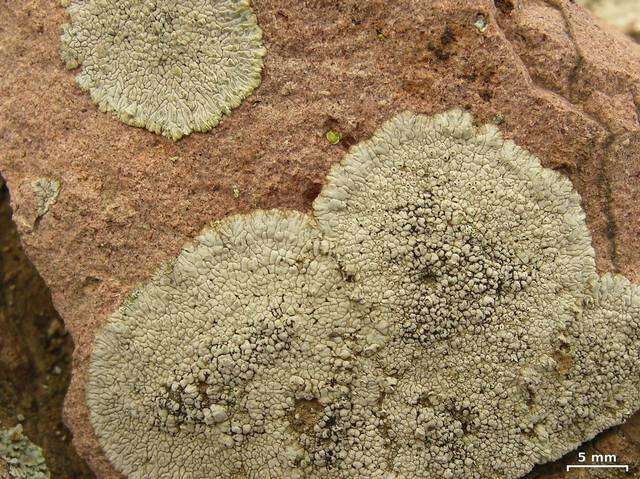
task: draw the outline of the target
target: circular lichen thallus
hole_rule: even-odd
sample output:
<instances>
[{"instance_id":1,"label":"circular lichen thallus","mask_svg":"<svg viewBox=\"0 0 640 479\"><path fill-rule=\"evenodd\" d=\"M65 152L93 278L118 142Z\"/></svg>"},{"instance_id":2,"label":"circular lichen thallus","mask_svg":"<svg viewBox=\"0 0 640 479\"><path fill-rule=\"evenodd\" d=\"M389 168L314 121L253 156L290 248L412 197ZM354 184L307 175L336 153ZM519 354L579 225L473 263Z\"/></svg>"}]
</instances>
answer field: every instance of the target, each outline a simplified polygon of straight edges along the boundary
<instances>
[{"instance_id":1,"label":"circular lichen thallus","mask_svg":"<svg viewBox=\"0 0 640 479\"><path fill-rule=\"evenodd\" d=\"M70 23L63 26L60 49L62 58L68 68L82 67L77 76L78 86L89 92L102 111L112 112L124 123L149 130L175 140L194 131L207 131L217 125L223 116L239 105L259 85L263 59L266 51L262 45L262 33L247 0L81 0L67 1Z\"/></svg>"},{"instance_id":2,"label":"circular lichen thallus","mask_svg":"<svg viewBox=\"0 0 640 479\"><path fill-rule=\"evenodd\" d=\"M470 115L453 111L431 117L404 113L387 122L371 139L356 146L332 169L311 215L273 210L232 217L211 226L126 301L97 334L86 388L91 421L109 460L130 478L163 478L472 479L521 477L537 463L553 460L608 427L621 422L640 406L640 294L637 287L618 275L598 277L588 231L578 197L567 180L501 136L494 127L474 128Z\"/></svg>"},{"instance_id":3,"label":"circular lichen thallus","mask_svg":"<svg viewBox=\"0 0 640 479\"><path fill-rule=\"evenodd\" d=\"M299 213L257 211L247 216L236 216L217 223L200 235L117 312L96 337L87 392L92 422L105 452L119 470L134 478L164 477L222 478L255 477L256 471L270 471L262 477L292 477L309 462L309 454L300 442L301 435L308 434L307 447L320 447L312 428L317 414L335 414L324 410L322 404L338 404L349 389L345 383L350 361L351 314L336 265L327 255L328 245L321 239L312 219Z\"/></svg>"}]
</instances>

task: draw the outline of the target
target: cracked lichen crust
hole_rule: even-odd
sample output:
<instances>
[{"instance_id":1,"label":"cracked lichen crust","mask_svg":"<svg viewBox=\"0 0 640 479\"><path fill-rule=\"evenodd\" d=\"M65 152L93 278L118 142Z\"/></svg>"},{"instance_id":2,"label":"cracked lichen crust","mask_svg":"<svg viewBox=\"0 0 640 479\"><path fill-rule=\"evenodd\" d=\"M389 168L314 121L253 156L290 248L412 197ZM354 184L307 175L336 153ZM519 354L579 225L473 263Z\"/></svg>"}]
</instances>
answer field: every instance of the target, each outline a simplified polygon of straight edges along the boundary
<instances>
[{"instance_id":1,"label":"cracked lichen crust","mask_svg":"<svg viewBox=\"0 0 640 479\"><path fill-rule=\"evenodd\" d=\"M206 131L217 125L223 114L228 114L259 85L263 59L266 52L261 42L262 34L247 0L71 0L68 7L70 22L64 26L61 38L61 55L68 68L83 67L77 76L77 82L82 89L88 91L101 110L114 112L120 120L130 125L141 127L176 140L194 131Z\"/></svg>"},{"instance_id":2,"label":"cracked lichen crust","mask_svg":"<svg viewBox=\"0 0 640 479\"><path fill-rule=\"evenodd\" d=\"M299 442L300 431L312 431L317 416L333 417L331 405L340 403L346 392L343 376L349 367L348 333L351 327L349 304L342 290L340 273L326 254L327 244L322 241L312 219L299 213L259 212L246 216L234 217L213 225L156 274L152 281L134 293L96 337L87 388L90 417L101 444L116 468L132 478L227 478L250 477L273 478L296 477L296 470L310 460Z\"/></svg>"},{"instance_id":3,"label":"cracked lichen crust","mask_svg":"<svg viewBox=\"0 0 640 479\"><path fill-rule=\"evenodd\" d=\"M49 178L38 178L32 182L31 186L35 197L37 218L42 218L56 202L61 188L61 183L57 180Z\"/></svg>"},{"instance_id":4,"label":"cracked lichen crust","mask_svg":"<svg viewBox=\"0 0 640 479\"><path fill-rule=\"evenodd\" d=\"M50 479L50 474L43 457L41 448L33 444L29 440L23 433L22 426L18 425L10 429L4 430L0 430L0 477L10 479Z\"/></svg>"},{"instance_id":5,"label":"cracked lichen crust","mask_svg":"<svg viewBox=\"0 0 640 479\"><path fill-rule=\"evenodd\" d=\"M566 449L566 445L576 446L581 442L616 424L620 424L640 407L640 287L632 284L624 277L607 273L599 279L592 281L574 319L565 329L559 339L561 348L553 354L554 368L561 373L562 385L557 394L544 394L540 391L537 398L539 411L555 411L554 415L547 414L545 427L549 437L547 448L553 458L557 457L556 451Z\"/></svg>"},{"instance_id":6,"label":"cracked lichen crust","mask_svg":"<svg viewBox=\"0 0 640 479\"><path fill-rule=\"evenodd\" d=\"M375 313L393 321L407 338L426 346L431 342L499 320L502 315L514 315L522 305L515 300L532 295L549 304L573 304L575 295L595 273L594 253L579 199L568 180L552 170L542 168L538 160L512 143L504 141L495 127L487 126L476 129L469 114L456 110L430 117L404 113L388 122L369 140L354 147L341 163L330 171L326 185L314 204L314 211L325 238L331 243L343 271L354 284L353 299L371 304ZM544 316L536 319L546 324Z\"/></svg>"},{"instance_id":7,"label":"cracked lichen crust","mask_svg":"<svg viewBox=\"0 0 640 479\"><path fill-rule=\"evenodd\" d=\"M639 405L638 309L627 310L627 301L605 300L611 310L594 309L590 285L598 282L591 243L579 199L568 180L556 172L542 168L538 160L509 141L504 141L494 126L474 127L471 116L458 110L430 117L405 113L386 123L371 139L353 147L341 163L331 170L326 184L313 206L316 219L350 288L350 299L368 311L370 320L386 332L374 346L378 376L395 378L394 390L386 393L379 407L389 412L384 430L395 446L386 450L389 470L405 478L517 478L536 464L554 459L611 425L617 424ZM600 325L598 354L611 355L608 373L602 374L588 349L592 341L591 325ZM607 337L602 315L606 310L630 331L626 338L614 329ZM618 294L615 280L605 279L599 289Z\"/></svg>"},{"instance_id":8,"label":"cracked lichen crust","mask_svg":"<svg viewBox=\"0 0 640 479\"><path fill-rule=\"evenodd\" d=\"M97 334L86 391L91 421L109 460L130 478L313 479L516 479L538 464L557 458L640 408L640 290L622 277L597 274L584 214L569 181L488 127L476 128L468 114L454 111L432 117L403 113L384 125L371 139L356 146L330 173L311 215L274 210L233 217L214 224L129 298Z\"/></svg>"}]
</instances>

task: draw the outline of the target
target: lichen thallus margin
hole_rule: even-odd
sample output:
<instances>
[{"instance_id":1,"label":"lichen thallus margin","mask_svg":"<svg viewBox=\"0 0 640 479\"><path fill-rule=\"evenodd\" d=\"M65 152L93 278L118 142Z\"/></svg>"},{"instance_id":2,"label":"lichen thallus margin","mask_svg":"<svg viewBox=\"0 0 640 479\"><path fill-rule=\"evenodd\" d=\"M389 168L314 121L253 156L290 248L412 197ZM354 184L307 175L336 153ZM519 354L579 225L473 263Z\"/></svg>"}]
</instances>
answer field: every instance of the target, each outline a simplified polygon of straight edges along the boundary
<instances>
[{"instance_id":1,"label":"lichen thallus margin","mask_svg":"<svg viewBox=\"0 0 640 479\"><path fill-rule=\"evenodd\" d=\"M262 32L248 0L218 0L214 1L188 0L64 0L71 21L62 28L60 54L68 69L82 67L75 79L82 90L88 91L101 110L114 113L121 122L177 140L194 131L205 132L214 127L258 87L266 49L262 46Z\"/></svg>"},{"instance_id":2,"label":"lichen thallus margin","mask_svg":"<svg viewBox=\"0 0 640 479\"><path fill-rule=\"evenodd\" d=\"M116 468L131 478L413 478L518 478L538 463L555 459L606 428L619 423L640 407L640 289L622 276L597 275L591 240L579 198L566 178L541 166L539 160L501 136L495 126L474 127L471 115L455 110L430 117L403 112L386 123L368 140L356 145L331 171L310 215L284 210L259 211L216 221L125 302L97 333L86 386L91 423L106 454Z\"/></svg>"}]
</instances>

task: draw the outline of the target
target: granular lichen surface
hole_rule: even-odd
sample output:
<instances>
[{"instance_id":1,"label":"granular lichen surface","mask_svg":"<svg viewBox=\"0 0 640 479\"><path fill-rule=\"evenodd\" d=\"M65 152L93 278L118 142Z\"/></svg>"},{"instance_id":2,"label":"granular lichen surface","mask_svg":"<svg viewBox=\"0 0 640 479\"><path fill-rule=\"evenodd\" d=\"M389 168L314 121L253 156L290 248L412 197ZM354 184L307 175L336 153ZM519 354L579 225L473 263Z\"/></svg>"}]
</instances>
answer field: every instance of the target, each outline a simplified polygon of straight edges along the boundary
<instances>
[{"instance_id":1,"label":"granular lichen surface","mask_svg":"<svg viewBox=\"0 0 640 479\"><path fill-rule=\"evenodd\" d=\"M247 0L92 0L84 1L72 0L67 7L71 22L64 26L61 41L61 55L68 68L82 67L77 76L77 84L89 93L102 110L112 112L125 123L150 130L175 140L194 131L206 131L212 128L259 85L263 59L262 33Z\"/></svg>"},{"instance_id":2,"label":"granular lichen surface","mask_svg":"<svg viewBox=\"0 0 640 479\"><path fill-rule=\"evenodd\" d=\"M214 224L129 298L97 335L86 394L94 427L105 452L116 468L133 478L222 477L379 479L520 477L536 464L553 460L612 425L618 424L640 407L640 291L623 277L596 274L593 252L578 197L564 176L541 167L537 159L501 137L494 127L475 128L469 115L454 111L432 117L404 113L385 124L371 139L356 146L330 173L311 215L261 210Z\"/></svg>"},{"instance_id":3,"label":"granular lichen surface","mask_svg":"<svg viewBox=\"0 0 640 479\"><path fill-rule=\"evenodd\" d=\"M0 474L8 474L8 476L1 475L2 479L50 479L50 474L43 456L41 448L33 444L29 440L23 433L22 426L18 425L12 428L4 430L0 430Z\"/></svg>"},{"instance_id":4,"label":"granular lichen surface","mask_svg":"<svg viewBox=\"0 0 640 479\"><path fill-rule=\"evenodd\" d=\"M87 397L96 431L113 464L131 478L236 477L265 469L264 477L290 477L289 461L302 461L305 457L296 425L290 424L296 404L321 400L330 405L340 401L343 385L328 386L340 371L349 369L348 361L337 356L348 349L349 311L337 268L326 254L327 244L321 240L312 220L302 214L273 212L227 219L204 232L171 263L165 266L148 285L132 295L97 338Z\"/></svg>"}]
</instances>

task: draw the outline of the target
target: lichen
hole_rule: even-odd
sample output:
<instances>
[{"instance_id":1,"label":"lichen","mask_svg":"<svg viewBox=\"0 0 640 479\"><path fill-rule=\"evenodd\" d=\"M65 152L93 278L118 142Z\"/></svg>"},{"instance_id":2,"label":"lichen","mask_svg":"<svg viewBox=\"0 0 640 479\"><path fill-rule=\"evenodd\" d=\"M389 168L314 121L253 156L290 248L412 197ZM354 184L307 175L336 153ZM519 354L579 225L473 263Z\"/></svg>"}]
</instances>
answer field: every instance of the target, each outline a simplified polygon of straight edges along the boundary
<instances>
[{"instance_id":1,"label":"lichen","mask_svg":"<svg viewBox=\"0 0 640 479\"><path fill-rule=\"evenodd\" d=\"M61 187L60 181L49 178L38 178L32 182L32 188L35 199L36 213L36 218L38 219L44 216L48 212L51 207L57 200Z\"/></svg>"},{"instance_id":2,"label":"lichen","mask_svg":"<svg viewBox=\"0 0 640 479\"><path fill-rule=\"evenodd\" d=\"M474 127L470 115L453 111L432 117L404 113L389 121L370 139L352 148L343 161L332 169L310 215L273 211L233 217L213 225L156 274L132 301L115 313L97 335L86 389L91 419L104 451L118 469L132 478L235 477L337 479L519 478L536 464L555 459L609 426L618 424L640 406L640 289L620 276L598 276L585 216L569 181L502 137L494 126Z\"/></svg>"},{"instance_id":3,"label":"lichen","mask_svg":"<svg viewBox=\"0 0 640 479\"><path fill-rule=\"evenodd\" d=\"M482 33L483 33L487 30L488 26L487 20L485 16L482 14L478 14L473 24L478 31Z\"/></svg>"},{"instance_id":4,"label":"lichen","mask_svg":"<svg viewBox=\"0 0 640 479\"><path fill-rule=\"evenodd\" d=\"M455 111L429 118L406 113L389 122L368 141L357 146L329 174L328 181L313 207L323 234L352 287L350 299L370 309L373 321L390 323L388 341L378 358L382 369L399 378L395 392L384 399L395 416L392 428L399 446L393 458L394 469L409 477L518 477L537 463L554 459L637 409L640 374L638 351L638 289L629 285L623 295L619 280L597 279L591 242L579 200L569 181L556 172L542 168L538 160L509 141L504 141L494 126L475 128L469 115ZM592 284L596 291L610 291L617 301L608 316L619 315L607 336L601 311L593 305ZM612 358L606 374L593 362L594 354ZM587 327L593 320L599 324L597 348ZM628 337L616 332L624 323Z\"/></svg>"},{"instance_id":5,"label":"lichen","mask_svg":"<svg viewBox=\"0 0 640 479\"><path fill-rule=\"evenodd\" d=\"M22 427L19 423L17 426L7 430L0 430L0 473L4 473L8 474L8 479L49 479L50 475L43 456L41 448L32 444L29 440L23 433Z\"/></svg>"},{"instance_id":6,"label":"lichen","mask_svg":"<svg viewBox=\"0 0 640 479\"><path fill-rule=\"evenodd\" d=\"M228 114L259 85L264 49L261 42L262 34L247 0L218 0L214 1L188 0L72 0L67 8L71 22L63 27L61 39L61 56L69 69L82 66L76 81L82 89L88 91L101 110L113 112L126 124L142 127L176 140L194 131L206 131L217 125L223 114Z\"/></svg>"},{"instance_id":7,"label":"lichen","mask_svg":"<svg viewBox=\"0 0 640 479\"><path fill-rule=\"evenodd\" d=\"M25 178L19 185L15 192L15 201L14 220L26 231L32 231L37 228L40 222L53 206L57 202L62 186L59 180L47 177L41 177L39 178Z\"/></svg>"},{"instance_id":8,"label":"lichen","mask_svg":"<svg viewBox=\"0 0 640 479\"><path fill-rule=\"evenodd\" d=\"M577 3L582 5L589 9L596 16L629 34L636 37L640 35L640 8L637 0L578 0Z\"/></svg>"},{"instance_id":9,"label":"lichen","mask_svg":"<svg viewBox=\"0 0 640 479\"><path fill-rule=\"evenodd\" d=\"M93 424L102 445L113 464L131 478L232 477L246 471L270 471L261 477L292 477L299 461L309 461L308 452L293 460L284 457L284 451L299 440L296 432L289 427L288 414L298 401L317 398L329 404L337 400L345 389L343 376L349 362L343 358L348 349L349 305L340 287L340 275L311 220L301 214L276 211L226 219L204 232L171 263L166 265L136 297L114 315L96 338L87 396Z\"/></svg>"}]
</instances>

